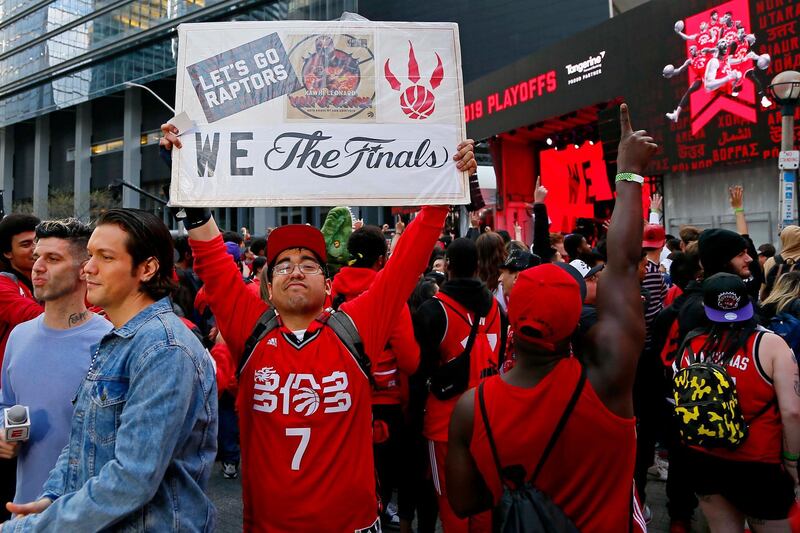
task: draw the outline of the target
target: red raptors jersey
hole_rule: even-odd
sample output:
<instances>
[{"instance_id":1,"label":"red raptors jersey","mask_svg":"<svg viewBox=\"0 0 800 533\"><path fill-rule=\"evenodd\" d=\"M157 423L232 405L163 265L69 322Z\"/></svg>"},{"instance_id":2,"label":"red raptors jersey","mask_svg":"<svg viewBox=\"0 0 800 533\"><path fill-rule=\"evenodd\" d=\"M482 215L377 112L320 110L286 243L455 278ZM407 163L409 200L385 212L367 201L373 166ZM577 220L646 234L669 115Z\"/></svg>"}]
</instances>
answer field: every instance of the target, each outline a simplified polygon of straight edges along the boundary
<instances>
[{"instance_id":1,"label":"red raptors jersey","mask_svg":"<svg viewBox=\"0 0 800 533\"><path fill-rule=\"evenodd\" d=\"M588 380L576 405L536 482L536 486L553 500L583 533L627 532L632 522L642 522L636 529L644 529L640 511L632 502L636 439L634 418L622 418L610 412L597 396ZM483 385L488 418L502 467L521 465L526 472L525 479L529 479L573 392L581 371L579 362L573 356L563 360L533 388L522 388L509 385L499 376L488 378ZM497 502L503 493L486 434L476 393L472 436L470 450L483 477Z\"/></svg>"},{"instance_id":2,"label":"red raptors jersey","mask_svg":"<svg viewBox=\"0 0 800 533\"><path fill-rule=\"evenodd\" d=\"M777 405L777 399L772 380L763 371L758 355L758 348L765 331L761 330L754 333L743 348L732 357L726 366L726 370L735 383L742 412L745 420L749 425L749 435L742 446L735 450L710 450L697 447L696 450L731 460L760 462L767 463L780 463L782 431L782 425ZM689 345L692 351L696 353L702 348L707 336L701 335L691 340ZM681 368L688 365L688 353L683 353L681 360ZM775 407L761 413L768 403L774 403ZM708 355L700 353L700 360L704 360Z\"/></svg>"},{"instance_id":3,"label":"red raptors jersey","mask_svg":"<svg viewBox=\"0 0 800 533\"><path fill-rule=\"evenodd\" d=\"M697 44L698 43L700 51L706 47L714 47L717 41L719 33L714 29L716 28L712 26L709 30L699 33L696 39Z\"/></svg>"},{"instance_id":4,"label":"red raptors jersey","mask_svg":"<svg viewBox=\"0 0 800 533\"><path fill-rule=\"evenodd\" d=\"M245 532L352 532L371 527L378 518L372 447L371 400L369 380L331 328L316 321L312 322L300 341L283 327L274 330L258 343L240 375L238 402L241 432L244 526ZM448 211L446 207L425 207L409 226L383 271L377 275L370 289L340 307L354 322L367 355L380 353L388 340L395 321L426 263ZM221 236L209 241L190 240L195 259L195 269L203 282L220 331L237 359L260 316L268 306L247 290L235 265L223 249Z\"/></svg>"},{"instance_id":5,"label":"red raptors jersey","mask_svg":"<svg viewBox=\"0 0 800 533\"><path fill-rule=\"evenodd\" d=\"M244 518L245 529L255 531L349 531L370 526L378 516L372 448L370 384L353 357L330 328L314 322L300 343L284 328L275 329L260 342L263 347L250 358L240 377L238 408L241 430L242 462L242 480L245 513Z\"/></svg>"},{"instance_id":6,"label":"red raptors jersey","mask_svg":"<svg viewBox=\"0 0 800 533\"><path fill-rule=\"evenodd\" d=\"M490 310L479 326L470 355L470 374L469 387L475 387L483 378L497 373L501 338L501 321L497 302L493 297ZM445 363L462 354L467 343L475 316L474 312L468 310L454 299L439 291L434 297L439 300L446 315L446 331L440 344L441 364ZM423 432L424 436L430 440L443 442L448 440L448 433L450 418L458 397L443 401L430 394L427 398Z\"/></svg>"},{"instance_id":7,"label":"red raptors jersey","mask_svg":"<svg viewBox=\"0 0 800 533\"><path fill-rule=\"evenodd\" d=\"M734 43L736 43L738 39L738 29L734 26L726 27L722 35L722 39L727 43L729 47Z\"/></svg>"},{"instance_id":8,"label":"red raptors jersey","mask_svg":"<svg viewBox=\"0 0 800 533\"><path fill-rule=\"evenodd\" d=\"M705 75L706 66L708 61L708 56L698 51L698 54L691 58L691 67L693 70L696 77L702 80Z\"/></svg>"},{"instance_id":9,"label":"red raptors jersey","mask_svg":"<svg viewBox=\"0 0 800 533\"><path fill-rule=\"evenodd\" d=\"M750 46L746 39L738 40L736 50L733 56L736 60L741 62L732 67L741 72L743 76L748 72L754 69L754 62L746 57L750 52Z\"/></svg>"},{"instance_id":10,"label":"red raptors jersey","mask_svg":"<svg viewBox=\"0 0 800 533\"><path fill-rule=\"evenodd\" d=\"M721 21L717 21L717 23L710 23L707 31L711 37L710 46L714 46L720 39L724 33L727 27Z\"/></svg>"}]
</instances>

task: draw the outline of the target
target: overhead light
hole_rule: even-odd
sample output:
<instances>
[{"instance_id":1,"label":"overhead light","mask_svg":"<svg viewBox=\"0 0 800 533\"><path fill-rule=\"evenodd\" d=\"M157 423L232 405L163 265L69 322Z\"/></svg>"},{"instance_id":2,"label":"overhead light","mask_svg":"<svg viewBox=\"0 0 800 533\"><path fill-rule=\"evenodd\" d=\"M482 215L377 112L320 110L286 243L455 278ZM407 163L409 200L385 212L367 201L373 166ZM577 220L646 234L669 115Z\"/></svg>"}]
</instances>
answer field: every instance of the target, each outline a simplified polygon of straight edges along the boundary
<instances>
[{"instance_id":1,"label":"overhead light","mask_svg":"<svg viewBox=\"0 0 800 533\"><path fill-rule=\"evenodd\" d=\"M553 144L553 139L550 137L549 136L546 140L546 142L548 146L552 146Z\"/></svg>"},{"instance_id":2,"label":"overhead light","mask_svg":"<svg viewBox=\"0 0 800 533\"><path fill-rule=\"evenodd\" d=\"M593 140L590 140L589 143L592 147L595 143Z\"/></svg>"},{"instance_id":3,"label":"overhead light","mask_svg":"<svg viewBox=\"0 0 800 533\"><path fill-rule=\"evenodd\" d=\"M578 144L576 143L573 144L573 145L575 149L579 149L580 148Z\"/></svg>"}]
</instances>

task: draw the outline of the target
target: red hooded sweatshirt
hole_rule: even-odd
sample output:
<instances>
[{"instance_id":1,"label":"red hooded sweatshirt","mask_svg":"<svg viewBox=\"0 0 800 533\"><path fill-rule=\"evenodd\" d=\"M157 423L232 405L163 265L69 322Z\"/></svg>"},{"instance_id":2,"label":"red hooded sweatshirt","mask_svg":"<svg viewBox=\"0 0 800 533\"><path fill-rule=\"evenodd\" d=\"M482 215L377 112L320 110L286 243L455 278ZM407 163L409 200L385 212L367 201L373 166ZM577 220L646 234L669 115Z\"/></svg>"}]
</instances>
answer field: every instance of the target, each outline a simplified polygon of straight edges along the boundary
<instances>
[{"instance_id":1,"label":"red hooded sweatshirt","mask_svg":"<svg viewBox=\"0 0 800 533\"><path fill-rule=\"evenodd\" d=\"M17 281L6 275L0 275L0 366L2 364L5 347L11 330L17 325L37 317L43 313L43 307L36 302L27 286L21 281Z\"/></svg>"},{"instance_id":2,"label":"red hooded sweatshirt","mask_svg":"<svg viewBox=\"0 0 800 533\"><path fill-rule=\"evenodd\" d=\"M377 389L373 394L373 405L400 405L403 398L401 383L417 370L420 360L420 351L415 339L409 310L407 305L401 309L384 351L375 359L376 363L373 372ZM345 301L350 301L368 289L377 275L377 271L369 268L353 267L343 267L333 279L331 299L335 302L339 295L343 295Z\"/></svg>"}]
</instances>

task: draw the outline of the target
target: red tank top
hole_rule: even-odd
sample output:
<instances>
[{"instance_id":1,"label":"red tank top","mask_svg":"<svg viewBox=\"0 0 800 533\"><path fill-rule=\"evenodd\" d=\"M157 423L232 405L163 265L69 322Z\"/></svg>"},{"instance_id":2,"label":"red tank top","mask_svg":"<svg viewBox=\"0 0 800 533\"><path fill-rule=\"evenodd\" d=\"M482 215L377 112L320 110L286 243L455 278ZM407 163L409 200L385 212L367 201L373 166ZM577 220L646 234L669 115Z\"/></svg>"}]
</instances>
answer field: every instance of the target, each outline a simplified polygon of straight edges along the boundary
<instances>
[{"instance_id":1,"label":"red tank top","mask_svg":"<svg viewBox=\"0 0 800 533\"><path fill-rule=\"evenodd\" d=\"M622 418L610 412L600 400L587 380L577 403L536 482L537 488L549 496L583 533L627 532L638 515L633 503L633 481L636 439L634 418ZM504 467L521 464L529 479L574 390L580 374L580 364L573 356L563 360L533 388L522 388L509 385L499 376L488 378L483 385L487 413L501 463ZM470 449L478 468L497 502L503 492L490 449L476 394L473 431Z\"/></svg>"},{"instance_id":2,"label":"red tank top","mask_svg":"<svg viewBox=\"0 0 800 533\"><path fill-rule=\"evenodd\" d=\"M702 53L699 53L691 59L691 67L694 71L697 78L701 79L704 77L707 64L708 60L708 56Z\"/></svg>"},{"instance_id":3,"label":"red tank top","mask_svg":"<svg viewBox=\"0 0 800 533\"><path fill-rule=\"evenodd\" d=\"M726 366L726 371L735 383L742 413L749 426L749 435L743 444L735 450L692 448L699 451L730 460L770 463L781 463L782 435L782 426L780 414L777 408L777 399L772 380L764 372L758 357L759 345L765 331L761 330L753 333L745 345L731 358ZM708 335L700 335L689 342L690 349L696 353L701 349ZM681 358L681 369L689 364L688 353L684 352ZM699 353L700 360L705 360L707 354ZM764 411L768 403L775 406Z\"/></svg>"},{"instance_id":4,"label":"red tank top","mask_svg":"<svg viewBox=\"0 0 800 533\"><path fill-rule=\"evenodd\" d=\"M484 378L497 373L501 339L501 321L497 301L493 298L491 307L486 317L481 319L470 355L470 375L468 387L473 388ZM475 314L452 298L440 292L433 297L440 300L446 316L446 330L440 345L440 364L443 364L462 354L469 338ZM448 441L448 432L451 415L459 396L446 400L439 400L429 392L426 404L423 431L423 435L430 440L444 442Z\"/></svg>"},{"instance_id":5,"label":"red tank top","mask_svg":"<svg viewBox=\"0 0 800 533\"><path fill-rule=\"evenodd\" d=\"M369 527L377 519L377 501L372 448L371 393L369 381L353 357L331 328L315 321L309 327L302 342L297 343L285 327L277 328L265 337L246 364L240 376L238 403L242 441L244 528L246 532L285 532L308 531L350 532Z\"/></svg>"}]
</instances>

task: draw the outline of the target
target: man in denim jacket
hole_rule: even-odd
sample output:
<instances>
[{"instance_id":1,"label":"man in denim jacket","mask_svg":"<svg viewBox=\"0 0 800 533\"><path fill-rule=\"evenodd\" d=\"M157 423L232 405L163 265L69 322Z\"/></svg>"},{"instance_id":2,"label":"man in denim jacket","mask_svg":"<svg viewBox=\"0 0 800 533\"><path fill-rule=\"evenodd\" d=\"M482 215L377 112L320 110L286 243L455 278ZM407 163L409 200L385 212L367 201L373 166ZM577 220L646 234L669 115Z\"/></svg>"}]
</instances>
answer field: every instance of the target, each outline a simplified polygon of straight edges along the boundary
<instances>
[{"instance_id":1,"label":"man in denim jacket","mask_svg":"<svg viewBox=\"0 0 800 533\"><path fill-rule=\"evenodd\" d=\"M205 491L216 452L217 402L215 375L210 358L194 335L173 312L167 295L172 287L173 251L169 232L160 219L147 212L130 209L111 209L101 216L87 246L90 258L84 268L89 303L102 307L115 328L95 347L88 373L77 393L69 441L44 486L40 500L25 504L7 504L7 509L18 516L0 526L2 533L29 531L97 531L107 529L134 531L213 531L216 512Z\"/></svg>"}]
</instances>

